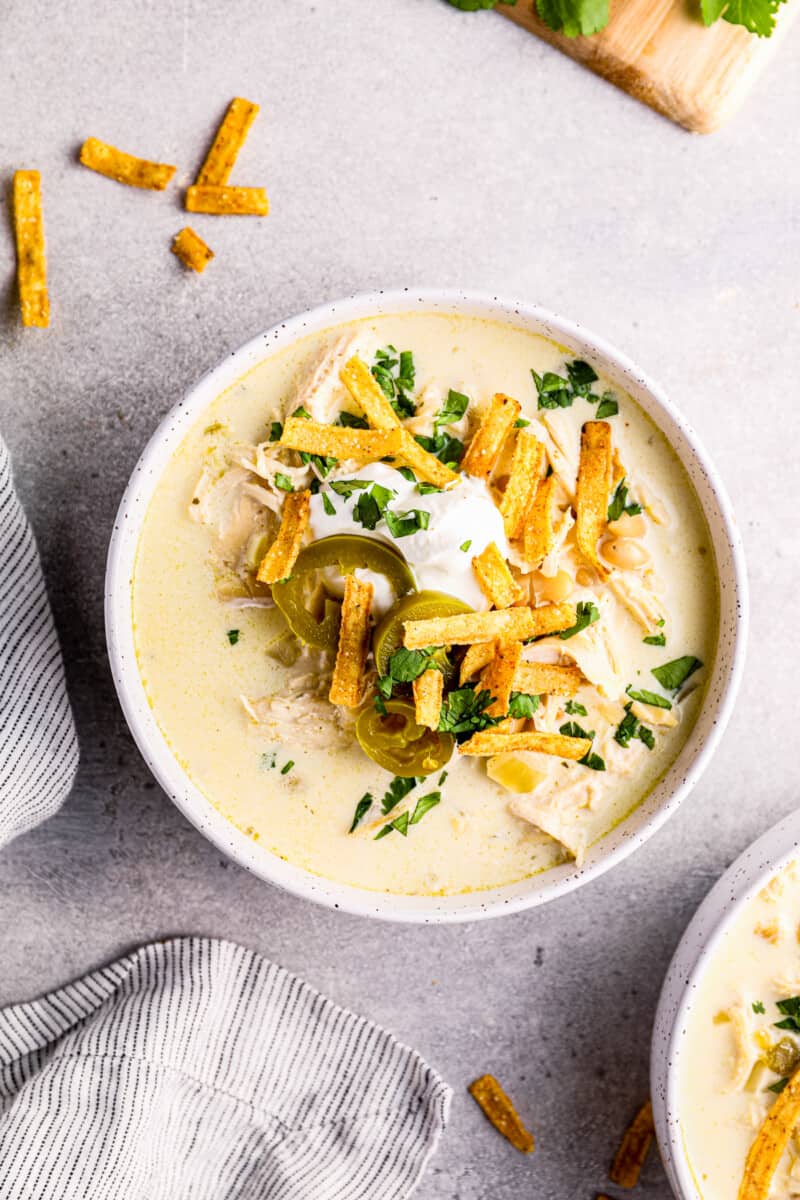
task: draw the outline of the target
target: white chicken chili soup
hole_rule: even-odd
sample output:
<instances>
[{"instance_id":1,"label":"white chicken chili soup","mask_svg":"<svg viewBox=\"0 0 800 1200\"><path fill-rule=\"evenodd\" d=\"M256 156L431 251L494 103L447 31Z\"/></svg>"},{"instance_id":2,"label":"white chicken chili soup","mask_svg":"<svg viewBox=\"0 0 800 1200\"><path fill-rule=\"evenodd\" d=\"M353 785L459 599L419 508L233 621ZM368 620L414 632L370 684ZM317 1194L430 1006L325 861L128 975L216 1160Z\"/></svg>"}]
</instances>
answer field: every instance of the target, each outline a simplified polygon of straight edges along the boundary
<instances>
[{"instance_id":1,"label":"white chicken chili soup","mask_svg":"<svg viewBox=\"0 0 800 1200\"><path fill-rule=\"evenodd\" d=\"M360 888L411 895L451 894L509 884L573 858L580 863L588 848L635 808L674 760L696 719L716 652L718 600L714 556L706 523L688 477L662 434L634 402L561 347L537 335L494 321L425 312L371 319L317 333L266 359L212 403L173 456L155 490L141 534L133 582L135 641L142 680L163 735L192 780L225 817L271 852L308 871Z\"/></svg>"},{"instance_id":2,"label":"white chicken chili soup","mask_svg":"<svg viewBox=\"0 0 800 1200\"><path fill-rule=\"evenodd\" d=\"M800 1063L800 873L796 861L783 870L746 905L724 933L699 984L687 1022L679 1083L679 1108L682 1137L697 1190L704 1200L735 1200L740 1193L747 1157L767 1118ZM783 1145L777 1146L774 1175L760 1178L764 1196L786 1199L800 1195L800 1112L794 1100L795 1113Z\"/></svg>"}]
</instances>

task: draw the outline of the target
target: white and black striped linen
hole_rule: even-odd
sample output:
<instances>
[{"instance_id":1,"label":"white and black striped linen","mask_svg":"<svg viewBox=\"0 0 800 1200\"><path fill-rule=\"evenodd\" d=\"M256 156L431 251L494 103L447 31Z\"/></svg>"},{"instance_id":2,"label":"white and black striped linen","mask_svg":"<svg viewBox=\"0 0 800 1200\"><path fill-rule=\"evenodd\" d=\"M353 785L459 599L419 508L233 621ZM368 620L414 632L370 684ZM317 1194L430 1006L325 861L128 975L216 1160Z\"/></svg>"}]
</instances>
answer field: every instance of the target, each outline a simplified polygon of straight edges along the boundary
<instances>
[{"instance_id":1,"label":"white and black striped linen","mask_svg":"<svg viewBox=\"0 0 800 1200\"><path fill-rule=\"evenodd\" d=\"M62 659L33 535L14 489L8 448L0 437L0 846L55 813L69 792L78 766L78 745L66 689Z\"/></svg>"},{"instance_id":2,"label":"white and black striped linen","mask_svg":"<svg viewBox=\"0 0 800 1200\"><path fill-rule=\"evenodd\" d=\"M418 1055L372 1023L337 1006L291 974L234 943L184 937L148 946L42 999L0 1011L0 1196L5 1200L313 1200L385 1200L409 1196L421 1175L446 1122L450 1091L441 1079Z\"/></svg>"}]
</instances>

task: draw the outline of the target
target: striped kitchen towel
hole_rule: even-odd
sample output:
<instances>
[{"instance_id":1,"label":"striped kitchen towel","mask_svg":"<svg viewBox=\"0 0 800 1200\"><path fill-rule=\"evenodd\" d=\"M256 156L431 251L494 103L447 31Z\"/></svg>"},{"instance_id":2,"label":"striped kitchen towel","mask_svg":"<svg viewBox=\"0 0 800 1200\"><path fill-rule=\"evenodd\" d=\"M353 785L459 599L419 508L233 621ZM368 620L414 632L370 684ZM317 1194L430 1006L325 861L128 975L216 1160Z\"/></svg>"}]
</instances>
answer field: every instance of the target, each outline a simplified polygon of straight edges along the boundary
<instances>
[{"instance_id":1,"label":"striped kitchen towel","mask_svg":"<svg viewBox=\"0 0 800 1200\"><path fill-rule=\"evenodd\" d=\"M78 763L78 745L65 684L62 659L33 535L14 489L8 450L0 437L0 847L56 812L70 791Z\"/></svg>"},{"instance_id":2,"label":"striped kitchen towel","mask_svg":"<svg viewBox=\"0 0 800 1200\"><path fill-rule=\"evenodd\" d=\"M419 1179L445 1125L451 1093L438 1074L415 1053L376 1025L333 1004L299 979L239 945L201 938L182 938L149 945L39 1000L0 1010L0 1197L4 1200L325 1200L385 1200L409 1196Z\"/></svg>"}]
</instances>

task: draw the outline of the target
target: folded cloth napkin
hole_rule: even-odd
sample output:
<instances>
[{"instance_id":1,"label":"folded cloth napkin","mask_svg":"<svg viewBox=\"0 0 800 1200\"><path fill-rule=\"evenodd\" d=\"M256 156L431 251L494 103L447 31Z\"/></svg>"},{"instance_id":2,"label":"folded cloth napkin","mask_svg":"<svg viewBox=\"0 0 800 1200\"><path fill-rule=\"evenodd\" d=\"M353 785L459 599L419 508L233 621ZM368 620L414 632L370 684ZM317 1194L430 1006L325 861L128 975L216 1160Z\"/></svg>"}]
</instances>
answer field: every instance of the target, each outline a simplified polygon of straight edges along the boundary
<instances>
[{"instance_id":1,"label":"folded cloth napkin","mask_svg":"<svg viewBox=\"0 0 800 1200\"><path fill-rule=\"evenodd\" d=\"M287 971L232 943L199 938L182 938L147 946L39 1000L0 1010L0 1195L3 1200L327 1200L381 1200L408 1196L420 1177L446 1123L451 1091L419 1056L372 1023L337 1006Z\"/></svg>"},{"instance_id":2,"label":"folded cloth napkin","mask_svg":"<svg viewBox=\"0 0 800 1200\"><path fill-rule=\"evenodd\" d=\"M0 846L55 813L69 792L78 766L78 745L65 684L62 659L33 536L14 489L8 450L0 437Z\"/></svg>"}]
</instances>

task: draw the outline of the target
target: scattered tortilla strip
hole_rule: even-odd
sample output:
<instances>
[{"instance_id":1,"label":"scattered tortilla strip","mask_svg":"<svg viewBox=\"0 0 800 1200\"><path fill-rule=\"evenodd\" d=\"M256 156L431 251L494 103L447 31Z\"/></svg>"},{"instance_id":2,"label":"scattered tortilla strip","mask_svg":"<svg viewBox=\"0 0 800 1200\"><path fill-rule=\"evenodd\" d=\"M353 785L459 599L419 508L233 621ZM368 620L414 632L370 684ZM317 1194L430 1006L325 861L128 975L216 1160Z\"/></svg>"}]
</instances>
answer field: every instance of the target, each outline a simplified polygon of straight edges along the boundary
<instances>
[{"instance_id":1,"label":"scattered tortilla strip","mask_svg":"<svg viewBox=\"0 0 800 1200\"><path fill-rule=\"evenodd\" d=\"M584 424L581 437L580 461L576 489L576 539L579 551L603 580L610 574L598 557L597 544L606 526L609 500L612 446L610 425L603 421L589 421Z\"/></svg>"},{"instance_id":2,"label":"scattered tortilla strip","mask_svg":"<svg viewBox=\"0 0 800 1200\"><path fill-rule=\"evenodd\" d=\"M495 543L491 541L480 554L472 558L472 566L484 595L499 609L509 608L519 597L519 589L504 558Z\"/></svg>"},{"instance_id":3,"label":"scattered tortilla strip","mask_svg":"<svg viewBox=\"0 0 800 1200\"><path fill-rule=\"evenodd\" d=\"M45 249L40 174L37 170L21 170L14 173L13 182L13 219L17 253L17 276L22 324L27 327L48 327L50 310L47 286Z\"/></svg>"},{"instance_id":4,"label":"scattered tortilla strip","mask_svg":"<svg viewBox=\"0 0 800 1200\"><path fill-rule=\"evenodd\" d=\"M511 472L499 506L504 522L506 536L512 540L521 536L527 514L535 496L544 467L545 453L545 445L526 429L520 429L517 433L512 461Z\"/></svg>"},{"instance_id":5,"label":"scattered tortilla strip","mask_svg":"<svg viewBox=\"0 0 800 1200\"><path fill-rule=\"evenodd\" d=\"M195 181L197 185L221 186L227 183L238 155L246 139L249 130L259 111L259 105L237 96L231 102L210 149Z\"/></svg>"},{"instance_id":6,"label":"scattered tortilla strip","mask_svg":"<svg viewBox=\"0 0 800 1200\"><path fill-rule=\"evenodd\" d=\"M538 567L553 548L555 541L555 532L553 522L553 501L557 478L554 474L539 482L535 495L525 517L523 529L523 544L525 560L534 567Z\"/></svg>"},{"instance_id":7,"label":"scattered tortilla strip","mask_svg":"<svg viewBox=\"0 0 800 1200\"><path fill-rule=\"evenodd\" d=\"M486 689L494 699L486 710L490 716L502 717L508 714L510 697L522 650L522 643L518 641L498 641L495 655L481 677L481 688Z\"/></svg>"},{"instance_id":8,"label":"scattered tortilla strip","mask_svg":"<svg viewBox=\"0 0 800 1200\"><path fill-rule=\"evenodd\" d=\"M568 737L560 734L538 731L500 732L493 730L484 730L476 733L458 747L459 753L474 756L489 756L512 751L530 751L547 754L563 759L578 760L582 758L589 752L592 743L590 739Z\"/></svg>"},{"instance_id":9,"label":"scattered tortilla strip","mask_svg":"<svg viewBox=\"0 0 800 1200\"><path fill-rule=\"evenodd\" d=\"M498 393L492 399L489 409L473 437L461 463L461 469L466 473L479 478L488 479L498 460L504 441L520 414L521 408L518 402L510 397Z\"/></svg>"},{"instance_id":10,"label":"scattered tortilla strip","mask_svg":"<svg viewBox=\"0 0 800 1200\"><path fill-rule=\"evenodd\" d=\"M79 157L81 164L98 173L126 185L151 190L165 190L177 169L174 165L156 163L130 155L93 137L89 137L82 146Z\"/></svg>"},{"instance_id":11,"label":"scattered tortilla strip","mask_svg":"<svg viewBox=\"0 0 800 1200\"><path fill-rule=\"evenodd\" d=\"M400 422L387 397L372 375L366 363L357 356L353 356L347 362L340 372L340 377L354 400L363 411L370 425L377 429L388 429L398 426Z\"/></svg>"},{"instance_id":12,"label":"scattered tortilla strip","mask_svg":"<svg viewBox=\"0 0 800 1200\"><path fill-rule=\"evenodd\" d=\"M513 681L513 690L533 695L559 695L574 696L587 682L579 667L554 665L543 663L520 662Z\"/></svg>"},{"instance_id":13,"label":"scattered tortilla strip","mask_svg":"<svg viewBox=\"0 0 800 1200\"><path fill-rule=\"evenodd\" d=\"M191 227L185 226L175 237L171 248L173 252L186 267L198 273L202 273L215 254Z\"/></svg>"},{"instance_id":14,"label":"scattered tortilla strip","mask_svg":"<svg viewBox=\"0 0 800 1200\"><path fill-rule=\"evenodd\" d=\"M772 1179L800 1117L800 1069L792 1075L783 1091L777 1095L749 1150L737 1200L767 1200Z\"/></svg>"},{"instance_id":15,"label":"scattered tortilla strip","mask_svg":"<svg viewBox=\"0 0 800 1200\"><path fill-rule=\"evenodd\" d=\"M215 215L243 215L266 216L269 212L269 204L265 189L258 187L243 187L192 185L186 190L185 205L187 211Z\"/></svg>"},{"instance_id":16,"label":"scattered tortilla strip","mask_svg":"<svg viewBox=\"0 0 800 1200\"><path fill-rule=\"evenodd\" d=\"M359 706L364 688L365 666L370 644L370 611L374 588L370 582L361 580L353 573L345 575L345 586L337 653L329 694L330 703L353 708Z\"/></svg>"},{"instance_id":17,"label":"scattered tortilla strip","mask_svg":"<svg viewBox=\"0 0 800 1200\"><path fill-rule=\"evenodd\" d=\"M609 1179L618 1186L631 1189L636 1186L654 1136L654 1127L651 1101L648 1100L639 1110L624 1134L609 1173ZM792 1125L787 1131L787 1140L798 1114L796 1110L793 1115ZM766 1189L762 1195L766 1196Z\"/></svg>"},{"instance_id":18,"label":"scattered tortilla strip","mask_svg":"<svg viewBox=\"0 0 800 1200\"><path fill-rule=\"evenodd\" d=\"M492 1075L484 1075L469 1085L468 1090L492 1125L511 1143L513 1147L523 1153L531 1153L534 1149L534 1136L524 1125L512 1102L497 1080Z\"/></svg>"},{"instance_id":19,"label":"scattered tortilla strip","mask_svg":"<svg viewBox=\"0 0 800 1200\"><path fill-rule=\"evenodd\" d=\"M410 649L419 649L434 645L469 645L494 641L498 639L516 641L558 632L575 624L576 611L573 605L564 603L540 606L534 610L523 606L489 612L458 614L452 616L404 622L404 645Z\"/></svg>"},{"instance_id":20,"label":"scattered tortilla strip","mask_svg":"<svg viewBox=\"0 0 800 1200\"><path fill-rule=\"evenodd\" d=\"M280 527L277 535L260 565L257 574L258 581L269 585L289 577L301 547L302 540L309 521L311 491L305 491L289 493L284 501Z\"/></svg>"},{"instance_id":21,"label":"scattered tortilla strip","mask_svg":"<svg viewBox=\"0 0 800 1200\"><path fill-rule=\"evenodd\" d=\"M461 685L470 680L491 663L495 653L495 642L477 643L469 646L461 663L459 681Z\"/></svg>"},{"instance_id":22,"label":"scattered tortilla strip","mask_svg":"<svg viewBox=\"0 0 800 1200\"><path fill-rule=\"evenodd\" d=\"M417 724L434 730L438 729L440 719L443 689L443 673L435 669L428 669L414 680L412 686Z\"/></svg>"},{"instance_id":23,"label":"scattered tortilla strip","mask_svg":"<svg viewBox=\"0 0 800 1200\"><path fill-rule=\"evenodd\" d=\"M400 430L367 430L321 424L302 418L291 417L285 421L279 444L295 450L323 456L333 456L340 460L355 460L365 464L398 453Z\"/></svg>"},{"instance_id":24,"label":"scattered tortilla strip","mask_svg":"<svg viewBox=\"0 0 800 1200\"><path fill-rule=\"evenodd\" d=\"M400 447L397 455L405 465L411 468L422 481L430 483L439 488L446 488L459 481L459 475L426 450L421 447L409 430L402 428L398 431L400 436Z\"/></svg>"}]
</instances>

